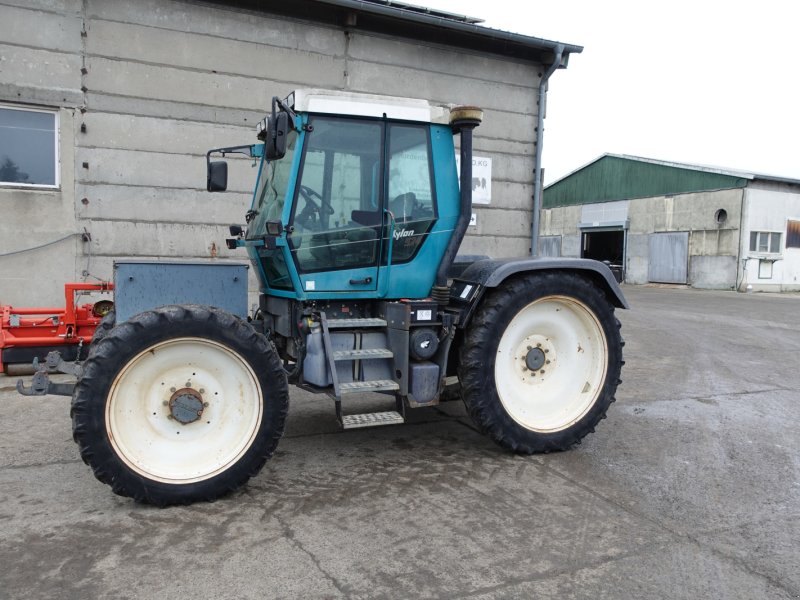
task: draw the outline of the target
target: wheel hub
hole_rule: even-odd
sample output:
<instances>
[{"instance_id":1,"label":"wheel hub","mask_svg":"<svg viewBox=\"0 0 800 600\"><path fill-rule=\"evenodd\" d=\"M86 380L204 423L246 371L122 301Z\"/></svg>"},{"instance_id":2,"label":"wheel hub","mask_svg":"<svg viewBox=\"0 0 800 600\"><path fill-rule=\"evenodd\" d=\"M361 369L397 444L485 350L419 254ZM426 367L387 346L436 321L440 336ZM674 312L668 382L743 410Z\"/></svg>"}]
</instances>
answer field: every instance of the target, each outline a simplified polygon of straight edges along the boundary
<instances>
[{"instance_id":1,"label":"wheel hub","mask_svg":"<svg viewBox=\"0 0 800 600\"><path fill-rule=\"evenodd\" d=\"M183 388L174 392L168 403L171 417L180 423L184 425L197 421L202 417L204 407L204 403L202 397L198 391L191 388Z\"/></svg>"},{"instance_id":2,"label":"wheel hub","mask_svg":"<svg viewBox=\"0 0 800 600\"><path fill-rule=\"evenodd\" d=\"M544 365L546 360L544 351L541 348L537 347L529 350L525 358L525 362L528 369L532 371L537 371Z\"/></svg>"},{"instance_id":3,"label":"wheel hub","mask_svg":"<svg viewBox=\"0 0 800 600\"><path fill-rule=\"evenodd\" d=\"M556 361L555 347L551 339L547 336L535 333L529 335L518 342L514 354L514 370L522 382L531 385L537 385L549 377L554 369Z\"/></svg>"}]
</instances>

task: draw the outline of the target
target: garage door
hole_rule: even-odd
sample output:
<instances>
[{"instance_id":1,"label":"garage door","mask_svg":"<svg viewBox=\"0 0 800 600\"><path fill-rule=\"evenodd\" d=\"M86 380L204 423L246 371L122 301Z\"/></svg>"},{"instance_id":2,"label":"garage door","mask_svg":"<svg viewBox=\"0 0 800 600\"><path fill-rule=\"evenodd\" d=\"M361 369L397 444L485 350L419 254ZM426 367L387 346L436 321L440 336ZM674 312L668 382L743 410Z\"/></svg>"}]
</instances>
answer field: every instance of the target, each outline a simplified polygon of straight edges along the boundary
<instances>
[{"instance_id":1,"label":"garage door","mask_svg":"<svg viewBox=\"0 0 800 600\"><path fill-rule=\"evenodd\" d=\"M650 282L683 284L687 284L688 258L688 232L676 232L674 233L655 233L650 235L649 242L649 261L648 278Z\"/></svg>"}]
</instances>

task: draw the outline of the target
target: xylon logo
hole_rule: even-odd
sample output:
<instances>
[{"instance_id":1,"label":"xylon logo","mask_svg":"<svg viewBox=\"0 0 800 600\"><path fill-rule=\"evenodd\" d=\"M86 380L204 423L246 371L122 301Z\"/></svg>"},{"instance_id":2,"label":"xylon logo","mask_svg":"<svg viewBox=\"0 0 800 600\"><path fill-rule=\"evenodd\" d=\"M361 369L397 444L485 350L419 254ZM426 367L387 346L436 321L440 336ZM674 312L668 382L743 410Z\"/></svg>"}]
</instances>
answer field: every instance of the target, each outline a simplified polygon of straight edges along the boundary
<instances>
[{"instance_id":1,"label":"xylon logo","mask_svg":"<svg viewBox=\"0 0 800 600\"><path fill-rule=\"evenodd\" d=\"M399 240L403 238L411 237L416 234L415 230L408 230L404 228L404 229L394 231L394 239Z\"/></svg>"}]
</instances>

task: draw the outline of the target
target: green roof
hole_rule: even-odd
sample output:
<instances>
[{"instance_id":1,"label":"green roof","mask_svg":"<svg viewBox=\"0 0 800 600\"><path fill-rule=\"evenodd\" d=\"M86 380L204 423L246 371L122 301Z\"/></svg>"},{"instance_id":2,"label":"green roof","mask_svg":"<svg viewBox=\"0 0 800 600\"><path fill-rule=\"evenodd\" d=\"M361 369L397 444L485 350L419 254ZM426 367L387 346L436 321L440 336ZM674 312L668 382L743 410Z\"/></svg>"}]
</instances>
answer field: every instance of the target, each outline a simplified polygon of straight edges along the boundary
<instances>
[{"instance_id":1,"label":"green roof","mask_svg":"<svg viewBox=\"0 0 800 600\"><path fill-rule=\"evenodd\" d=\"M705 167L620 155L607 154L544 188L542 208L606 202L639 198L745 187L754 175Z\"/></svg>"}]
</instances>

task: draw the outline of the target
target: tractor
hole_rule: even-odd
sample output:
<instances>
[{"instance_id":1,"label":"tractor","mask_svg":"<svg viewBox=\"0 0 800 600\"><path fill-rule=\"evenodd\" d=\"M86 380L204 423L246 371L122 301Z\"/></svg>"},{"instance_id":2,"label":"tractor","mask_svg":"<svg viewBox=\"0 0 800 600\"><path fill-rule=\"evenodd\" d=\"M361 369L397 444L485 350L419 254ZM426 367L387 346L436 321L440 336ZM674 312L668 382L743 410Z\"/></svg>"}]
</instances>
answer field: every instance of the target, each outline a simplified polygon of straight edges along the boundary
<instances>
[{"instance_id":1,"label":"tractor","mask_svg":"<svg viewBox=\"0 0 800 600\"><path fill-rule=\"evenodd\" d=\"M190 297L177 302L162 290L181 278L182 266L151 292L146 310L121 316L125 282L149 281L148 271L115 279L115 310L97 330L72 391L72 430L84 462L116 493L159 506L213 500L247 483L273 454L282 435L289 404L289 384L332 399L337 420L344 429L403 423L408 412L460 396L478 429L510 452L526 454L565 450L580 442L605 416L620 382L623 342L614 309L628 306L609 268L598 261L563 258L496 259L457 255L471 218L473 132L484 116L476 106L440 106L424 100L320 90L297 90L285 98L273 97L271 110L258 126L256 144L212 149L207 154L207 191L227 190L228 154L244 154L258 164L257 182L244 225L231 225L228 248L245 250L260 285L259 303L248 316L222 307L225 303ZM355 408L366 392L385 394L392 410L363 414ZM233 285L234 277L219 292L246 307L247 287ZM212 285L214 276L201 276L200 287ZM454 136L459 135L460 176Z\"/></svg>"}]
</instances>

